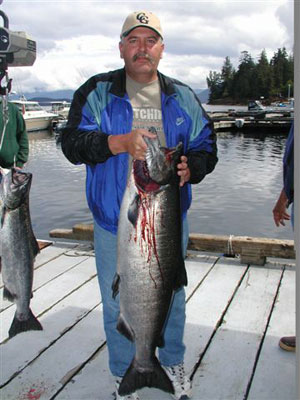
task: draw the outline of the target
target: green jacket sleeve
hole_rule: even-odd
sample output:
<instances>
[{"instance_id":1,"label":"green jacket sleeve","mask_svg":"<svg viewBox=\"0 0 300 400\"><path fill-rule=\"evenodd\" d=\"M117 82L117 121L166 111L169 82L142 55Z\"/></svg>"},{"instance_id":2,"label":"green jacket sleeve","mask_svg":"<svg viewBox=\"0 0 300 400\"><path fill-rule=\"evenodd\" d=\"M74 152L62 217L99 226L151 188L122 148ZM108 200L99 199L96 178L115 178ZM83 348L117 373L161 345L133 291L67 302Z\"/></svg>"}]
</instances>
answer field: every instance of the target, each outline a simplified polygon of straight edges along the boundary
<instances>
[{"instance_id":1,"label":"green jacket sleeve","mask_svg":"<svg viewBox=\"0 0 300 400\"><path fill-rule=\"evenodd\" d=\"M27 162L29 153L29 146L28 137L26 129L25 122L22 115L19 111L17 111L16 119L17 123L16 126L17 130L16 134L18 139L19 147L18 153L16 155L16 166L19 167L23 167L23 165Z\"/></svg>"}]
</instances>

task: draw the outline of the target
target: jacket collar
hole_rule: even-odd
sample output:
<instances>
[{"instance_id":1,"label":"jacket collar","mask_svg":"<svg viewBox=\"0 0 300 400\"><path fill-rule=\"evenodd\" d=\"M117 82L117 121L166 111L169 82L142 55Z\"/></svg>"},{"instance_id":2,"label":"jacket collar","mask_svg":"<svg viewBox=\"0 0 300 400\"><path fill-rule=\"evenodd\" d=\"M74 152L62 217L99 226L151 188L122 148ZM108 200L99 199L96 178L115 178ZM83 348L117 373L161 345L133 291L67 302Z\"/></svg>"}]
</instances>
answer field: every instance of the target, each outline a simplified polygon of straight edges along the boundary
<instances>
[{"instance_id":1,"label":"jacket collar","mask_svg":"<svg viewBox=\"0 0 300 400\"><path fill-rule=\"evenodd\" d=\"M124 68L114 71L113 76L112 85L109 92L119 97L124 97L126 93L126 75L125 68ZM158 71L158 77L161 89L161 91L167 95L173 95L175 92L175 90L172 79L163 74Z\"/></svg>"}]
</instances>

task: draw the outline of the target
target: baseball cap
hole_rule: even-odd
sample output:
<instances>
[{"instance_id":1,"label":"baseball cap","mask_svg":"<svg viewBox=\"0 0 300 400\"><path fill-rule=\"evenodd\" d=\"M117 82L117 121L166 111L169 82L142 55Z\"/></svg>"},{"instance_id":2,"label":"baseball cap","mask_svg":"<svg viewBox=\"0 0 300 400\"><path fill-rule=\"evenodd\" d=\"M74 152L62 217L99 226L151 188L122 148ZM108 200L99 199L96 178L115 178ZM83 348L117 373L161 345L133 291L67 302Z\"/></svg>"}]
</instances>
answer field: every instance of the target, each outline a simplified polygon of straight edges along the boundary
<instances>
[{"instance_id":1,"label":"baseball cap","mask_svg":"<svg viewBox=\"0 0 300 400\"><path fill-rule=\"evenodd\" d=\"M126 36L134 29L138 27L147 27L153 30L162 37L162 31L160 23L158 17L151 12L147 11L135 11L127 16L122 28L120 37Z\"/></svg>"}]
</instances>

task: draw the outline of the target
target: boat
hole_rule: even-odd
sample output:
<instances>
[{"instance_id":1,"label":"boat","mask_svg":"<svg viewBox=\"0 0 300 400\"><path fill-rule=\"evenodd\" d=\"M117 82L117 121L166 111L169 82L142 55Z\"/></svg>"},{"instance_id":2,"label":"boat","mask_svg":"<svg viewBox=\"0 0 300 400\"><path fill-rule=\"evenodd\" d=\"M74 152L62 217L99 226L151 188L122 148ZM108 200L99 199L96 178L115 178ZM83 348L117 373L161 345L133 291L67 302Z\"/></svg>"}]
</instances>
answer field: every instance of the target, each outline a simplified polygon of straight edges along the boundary
<instances>
[{"instance_id":1,"label":"boat","mask_svg":"<svg viewBox=\"0 0 300 400\"><path fill-rule=\"evenodd\" d=\"M248 103L248 110L251 111L262 111L266 110L266 107L262 105L262 103L258 100L250 100Z\"/></svg>"},{"instance_id":2,"label":"boat","mask_svg":"<svg viewBox=\"0 0 300 400\"><path fill-rule=\"evenodd\" d=\"M289 110L294 111L294 98L288 98L290 99L286 102L279 102L271 103L271 107L276 108L274 109L285 110Z\"/></svg>"},{"instance_id":3,"label":"boat","mask_svg":"<svg viewBox=\"0 0 300 400\"><path fill-rule=\"evenodd\" d=\"M51 104L51 111L54 113L58 114L60 118L65 118L65 120L68 116L69 111L70 109L71 103L66 101L52 101Z\"/></svg>"},{"instance_id":4,"label":"boat","mask_svg":"<svg viewBox=\"0 0 300 400\"><path fill-rule=\"evenodd\" d=\"M33 131L45 130L50 128L53 120L57 118L59 114L46 111L37 101L28 101L23 97L18 100L11 100L11 102L17 105L22 114L25 121L26 129L28 132Z\"/></svg>"},{"instance_id":5,"label":"boat","mask_svg":"<svg viewBox=\"0 0 300 400\"><path fill-rule=\"evenodd\" d=\"M273 103L272 102L270 106L265 106L258 100L250 100L248 103L248 111L255 112L259 112L272 113L270 112L279 113L293 113L294 111L294 98L290 98L288 102L284 102L278 103L280 102Z\"/></svg>"}]
</instances>

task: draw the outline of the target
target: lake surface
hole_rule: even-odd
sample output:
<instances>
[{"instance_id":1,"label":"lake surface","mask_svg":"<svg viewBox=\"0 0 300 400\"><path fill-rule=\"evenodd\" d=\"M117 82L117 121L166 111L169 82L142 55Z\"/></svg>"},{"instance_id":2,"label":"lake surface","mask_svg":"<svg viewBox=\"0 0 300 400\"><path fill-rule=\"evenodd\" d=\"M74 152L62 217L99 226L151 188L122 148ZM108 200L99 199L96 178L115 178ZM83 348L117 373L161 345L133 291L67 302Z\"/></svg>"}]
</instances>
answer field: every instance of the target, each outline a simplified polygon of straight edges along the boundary
<instances>
[{"instance_id":1,"label":"lake surface","mask_svg":"<svg viewBox=\"0 0 300 400\"><path fill-rule=\"evenodd\" d=\"M277 228L273 222L272 211L282 186L282 160L286 136L272 135L259 135L218 133L218 153L219 161L214 171L209 175L198 185L193 185L193 203L188 216L191 232L210 234L251 236L284 239L293 239L293 233L289 222L283 227ZM36 237L40 239L49 239L49 231L58 228L69 228L78 223L92 223L92 218L85 199L85 165L74 166L63 155L60 146L56 144L54 135L46 131L38 133L29 133L30 147L30 157L25 169L33 173L33 179L30 197L30 204L33 227Z\"/></svg>"}]
</instances>

